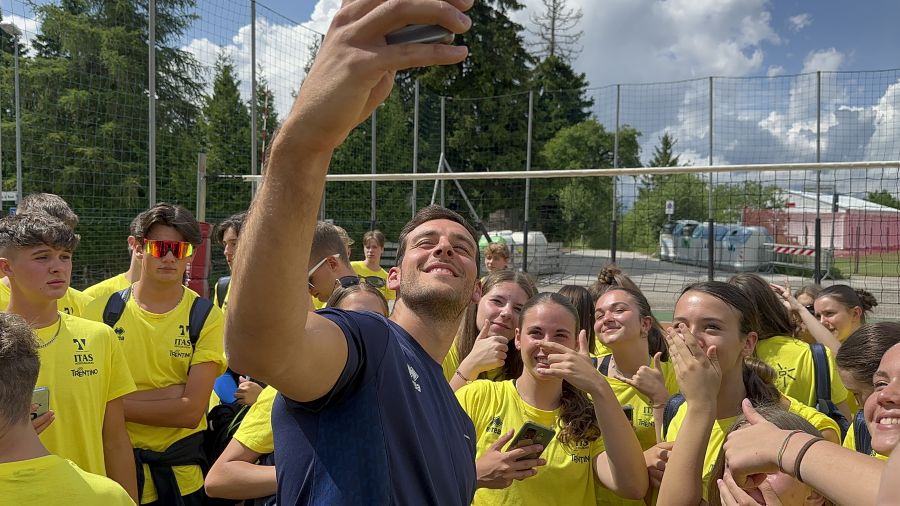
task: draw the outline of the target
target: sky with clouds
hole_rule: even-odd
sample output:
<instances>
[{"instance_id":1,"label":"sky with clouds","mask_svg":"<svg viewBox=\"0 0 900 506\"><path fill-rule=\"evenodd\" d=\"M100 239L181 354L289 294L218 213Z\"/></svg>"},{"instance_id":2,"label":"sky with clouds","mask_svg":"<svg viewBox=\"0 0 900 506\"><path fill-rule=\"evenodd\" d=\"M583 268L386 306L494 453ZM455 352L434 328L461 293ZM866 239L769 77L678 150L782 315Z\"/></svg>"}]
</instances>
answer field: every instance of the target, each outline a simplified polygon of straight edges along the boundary
<instances>
[{"instance_id":1,"label":"sky with clouds","mask_svg":"<svg viewBox=\"0 0 900 506\"><path fill-rule=\"evenodd\" d=\"M723 76L715 81L713 163L756 163L816 161L816 75L797 75L822 70L821 146L823 161L900 159L900 72L844 73L848 71L900 68L900 32L895 25L900 16L900 3L895 0L868 0L852 3L834 0L569 0L569 5L582 10L583 49L572 65L587 76L595 100L594 115L609 128L615 125L615 83L669 83L622 86L621 121L642 131L643 159L648 159L660 135L666 131L675 134L683 160L705 165L709 159L709 76ZM289 109L315 32L324 33L341 0L263 0L257 10L257 64L276 92L275 108L283 115ZM220 53L228 53L236 64L244 94L249 95L250 67L249 7L233 0L197 0L200 19L179 44L210 67ZM37 30L22 0L0 0L4 19L25 26L28 38ZM526 8L510 16L527 27L532 13L541 6L541 0L521 0ZM770 77L766 79L746 79L751 76Z\"/></svg>"}]
</instances>

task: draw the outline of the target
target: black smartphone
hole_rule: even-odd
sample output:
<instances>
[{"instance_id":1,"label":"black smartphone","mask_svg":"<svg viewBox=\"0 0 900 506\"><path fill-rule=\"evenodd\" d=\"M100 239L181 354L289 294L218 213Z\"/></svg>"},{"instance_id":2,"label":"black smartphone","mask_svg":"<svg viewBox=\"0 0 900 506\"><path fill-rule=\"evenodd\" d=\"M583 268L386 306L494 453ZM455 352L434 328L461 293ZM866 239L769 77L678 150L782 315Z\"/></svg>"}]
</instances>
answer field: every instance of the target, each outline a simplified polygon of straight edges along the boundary
<instances>
[{"instance_id":1,"label":"black smartphone","mask_svg":"<svg viewBox=\"0 0 900 506\"><path fill-rule=\"evenodd\" d=\"M623 409L625 413L626 417L629 421L629 422L633 422L633 406L629 404L623 406Z\"/></svg>"},{"instance_id":2,"label":"black smartphone","mask_svg":"<svg viewBox=\"0 0 900 506\"><path fill-rule=\"evenodd\" d=\"M417 43L435 43L448 44L453 42L455 35L447 29L437 25L409 25L386 35L386 40L389 45Z\"/></svg>"},{"instance_id":3,"label":"black smartphone","mask_svg":"<svg viewBox=\"0 0 900 506\"><path fill-rule=\"evenodd\" d=\"M553 439L555 435L555 430L530 421L526 421L510 442L506 449L507 452L515 449L537 444L541 445L545 451L545 449ZM518 460L535 459L539 457L543 451L535 454L527 455Z\"/></svg>"}]
</instances>

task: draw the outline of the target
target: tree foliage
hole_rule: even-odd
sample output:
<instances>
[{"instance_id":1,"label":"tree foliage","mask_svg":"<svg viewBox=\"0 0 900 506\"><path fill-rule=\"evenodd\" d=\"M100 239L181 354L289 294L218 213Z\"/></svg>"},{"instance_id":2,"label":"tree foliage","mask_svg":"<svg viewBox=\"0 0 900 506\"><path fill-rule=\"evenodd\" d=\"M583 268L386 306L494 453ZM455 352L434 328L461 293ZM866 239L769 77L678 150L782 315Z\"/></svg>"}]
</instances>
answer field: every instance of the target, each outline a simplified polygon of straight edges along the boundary
<instances>
[{"instance_id":1,"label":"tree foliage","mask_svg":"<svg viewBox=\"0 0 900 506\"><path fill-rule=\"evenodd\" d=\"M582 17L582 12L580 8L569 8L566 0L541 0L544 11L532 13L530 20L536 29L530 31L537 39L534 52L538 57L557 57L569 62L581 52L579 44L583 31L576 29Z\"/></svg>"},{"instance_id":2,"label":"tree foliage","mask_svg":"<svg viewBox=\"0 0 900 506\"><path fill-rule=\"evenodd\" d=\"M877 204L897 209L900 209L900 200L895 197L890 193L885 190L880 190L868 193L867 200Z\"/></svg>"}]
</instances>

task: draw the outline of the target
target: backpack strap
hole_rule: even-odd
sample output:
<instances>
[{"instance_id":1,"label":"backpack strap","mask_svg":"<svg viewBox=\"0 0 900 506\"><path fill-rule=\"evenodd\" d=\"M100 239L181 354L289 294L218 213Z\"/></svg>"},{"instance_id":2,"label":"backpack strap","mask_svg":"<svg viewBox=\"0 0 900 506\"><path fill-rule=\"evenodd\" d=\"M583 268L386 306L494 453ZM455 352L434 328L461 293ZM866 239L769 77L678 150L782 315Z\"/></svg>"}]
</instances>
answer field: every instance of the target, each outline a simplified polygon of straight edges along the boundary
<instances>
[{"instance_id":1,"label":"backpack strap","mask_svg":"<svg viewBox=\"0 0 900 506\"><path fill-rule=\"evenodd\" d=\"M609 368L611 361L612 355L605 355L602 359L599 364L598 369L604 376L609 376Z\"/></svg>"},{"instance_id":2,"label":"backpack strap","mask_svg":"<svg viewBox=\"0 0 900 506\"><path fill-rule=\"evenodd\" d=\"M231 276L223 276L217 281L215 290L215 294L219 308L222 308L227 294L229 289L230 284Z\"/></svg>"},{"instance_id":3,"label":"backpack strap","mask_svg":"<svg viewBox=\"0 0 900 506\"><path fill-rule=\"evenodd\" d=\"M131 286L111 294L104 308L103 315L103 322L110 327L114 327L123 314L126 304L131 295Z\"/></svg>"},{"instance_id":4,"label":"backpack strap","mask_svg":"<svg viewBox=\"0 0 900 506\"><path fill-rule=\"evenodd\" d=\"M677 393L668 400L664 409L662 434L664 439L666 438L668 429L671 422L677 413L681 405L685 402L685 398L681 393Z\"/></svg>"},{"instance_id":5,"label":"backpack strap","mask_svg":"<svg viewBox=\"0 0 900 506\"><path fill-rule=\"evenodd\" d=\"M820 343L812 343L810 346L812 352L815 374L815 384L817 405L817 409L822 410L824 406L820 406L824 400L831 401L830 369L824 345Z\"/></svg>"},{"instance_id":6,"label":"backpack strap","mask_svg":"<svg viewBox=\"0 0 900 506\"><path fill-rule=\"evenodd\" d=\"M193 302L190 309L188 327L189 325L189 338L193 349L198 341L206 320L213 307L213 303L208 299L201 297L197 297Z\"/></svg>"},{"instance_id":7,"label":"backpack strap","mask_svg":"<svg viewBox=\"0 0 900 506\"><path fill-rule=\"evenodd\" d=\"M872 454L871 435L865 422L863 410L859 409L856 414L853 421L855 445L856 451L870 456Z\"/></svg>"}]
</instances>

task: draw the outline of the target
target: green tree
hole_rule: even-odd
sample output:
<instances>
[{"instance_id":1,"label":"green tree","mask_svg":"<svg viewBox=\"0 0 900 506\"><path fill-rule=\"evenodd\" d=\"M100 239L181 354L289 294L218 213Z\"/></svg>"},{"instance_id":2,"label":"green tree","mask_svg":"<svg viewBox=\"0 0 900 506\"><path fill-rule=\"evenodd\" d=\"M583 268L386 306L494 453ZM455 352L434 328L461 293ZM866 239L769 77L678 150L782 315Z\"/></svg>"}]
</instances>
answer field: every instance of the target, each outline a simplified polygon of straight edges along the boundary
<instances>
[{"instance_id":1,"label":"green tree","mask_svg":"<svg viewBox=\"0 0 900 506\"><path fill-rule=\"evenodd\" d=\"M877 204L897 209L900 209L900 200L899 200L891 194L885 190L880 190L868 193L867 200Z\"/></svg>"},{"instance_id":2,"label":"green tree","mask_svg":"<svg viewBox=\"0 0 900 506\"><path fill-rule=\"evenodd\" d=\"M257 88L257 150L258 148L257 158L258 162L263 168L267 155L266 151L271 144L272 139L275 132L279 127L280 123L275 105L275 99L274 92L270 87L267 79L258 71Z\"/></svg>"},{"instance_id":3,"label":"green tree","mask_svg":"<svg viewBox=\"0 0 900 506\"><path fill-rule=\"evenodd\" d=\"M577 242L591 248L608 247L612 214L612 179L605 177L577 177L564 179L549 179L532 186L538 217L535 228L544 232L551 241ZM590 119L576 125L562 129L555 137L546 143L542 152L542 158L553 161L550 169L569 170L612 167L615 134L607 131L596 120ZM628 166L639 166L639 146L637 139L641 133L627 125L620 132L620 156Z\"/></svg>"},{"instance_id":4,"label":"green tree","mask_svg":"<svg viewBox=\"0 0 900 506\"><path fill-rule=\"evenodd\" d=\"M208 201L207 206L208 213L212 216L226 216L246 208L249 202L250 186L239 180L218 178L223 175L251 174L250 137L250 116L247 106L242 99L239 91L240 83L236 76L235 66L228 55L220 53L215 64L212 94L205 98L203 108L203 120L201 126L202 137L207 158L207 170L211 194L229 194L237 198Z\"/></svg>"},{"instance_id":5,"label":"green tree","mask_svg":"<svg viewBox=\"0 0 900 506\"><path fill-rule=\"evenodd\" d=\"M581 30L575 31L582 17L582 12L580 8L568 8L566 0L542 0L543 11L532 13L531 22L535 25L536 29L530 32L537 38L535 54L541 57L561 57L569 62L580 53L581 49L578 43L583 34Z\"/></svg>"},{"instance_id":6,"label":"green tree","mask_svg":"<svg viewBox=\"0 0 900 506\"><path fill-rule=\"evenodd\" d=\"M544 144L563 128L583 122L590 117L590 110L594 103L592 98L587 95L588 82L584 73L575 72L569 63L557 56L548 56L537 64L531 72L529 88L535 92L533 130L534 153L541 153ZM547 160L540 159L540 164L547 165Z\"/></svg>"}]
</instances>

